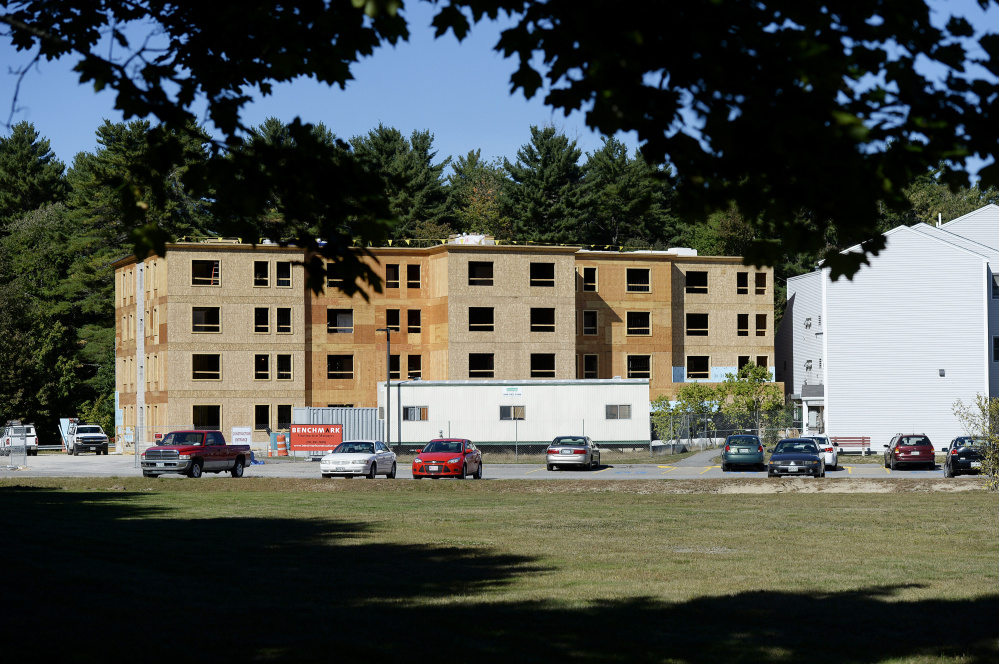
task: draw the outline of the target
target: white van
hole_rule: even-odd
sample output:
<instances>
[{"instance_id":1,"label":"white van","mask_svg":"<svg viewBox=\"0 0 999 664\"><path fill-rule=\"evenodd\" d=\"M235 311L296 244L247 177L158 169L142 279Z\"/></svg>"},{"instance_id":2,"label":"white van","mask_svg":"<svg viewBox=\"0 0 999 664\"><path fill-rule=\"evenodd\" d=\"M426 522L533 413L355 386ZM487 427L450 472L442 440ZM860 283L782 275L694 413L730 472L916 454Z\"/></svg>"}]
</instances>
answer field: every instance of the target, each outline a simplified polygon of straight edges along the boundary
<instances>
[{"instance_id":1,"label":"white van","mask_svg":"<svg viewBox=\"0 0 999 664\"><path fill-rule=\"evenodd\" d=\"M26 447L26 454L30 456L37 456L38 452L37 436L33 424L23 424L18 420L9 420L0 434L0 446L7 448L13 445L19 445L24 444Z\"/></svg>"}]
</instances>

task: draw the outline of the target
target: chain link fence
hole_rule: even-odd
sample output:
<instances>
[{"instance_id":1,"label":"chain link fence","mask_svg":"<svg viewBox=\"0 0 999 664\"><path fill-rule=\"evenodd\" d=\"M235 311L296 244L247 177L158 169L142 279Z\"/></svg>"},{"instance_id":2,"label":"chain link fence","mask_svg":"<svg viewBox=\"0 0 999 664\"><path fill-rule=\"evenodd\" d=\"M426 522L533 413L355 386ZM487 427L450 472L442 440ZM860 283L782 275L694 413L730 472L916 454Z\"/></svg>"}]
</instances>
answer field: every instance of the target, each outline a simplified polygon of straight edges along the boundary
<instances>
[{"instance_id":1,"label":"chain link fence","mask_svg":"<svg viewBox=\"0 0 999 664\"><path fill-rule=\"evenodd\" d=\"M14 469L27 466L28 447L27 442L27 435L24 427L10 427L4 434L0 443L0 465L9 469ZM0 431L4 431L1 427Z\"/></svg>"},{"instance_id":2,"label":"chain link fence","mask_svg":"<svg viewBox=\"0 0 999 664\"><path fill-rule=\"evenodd\" d=\"M799 416L796 420L794 411L782 410L726 413L721 411L698 413L675 413L653 414L653 430L657 438L652 447L661 447L667 452L701 450L722 444L728 435L741 434L758 435L767 446L772 445L780 439L802 435L803 423Z\"/></svg>"}]
</instances>

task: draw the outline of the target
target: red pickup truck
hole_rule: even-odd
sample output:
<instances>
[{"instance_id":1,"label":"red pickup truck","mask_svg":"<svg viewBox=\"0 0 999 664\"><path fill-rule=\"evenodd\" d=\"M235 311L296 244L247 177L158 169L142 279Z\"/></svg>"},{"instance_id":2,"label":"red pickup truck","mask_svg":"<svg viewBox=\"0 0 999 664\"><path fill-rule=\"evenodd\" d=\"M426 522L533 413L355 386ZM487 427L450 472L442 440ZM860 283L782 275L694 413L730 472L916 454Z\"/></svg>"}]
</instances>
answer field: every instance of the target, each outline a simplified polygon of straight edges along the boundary
<instances>
[{"instance_id":1,"label":"red pickup truck","mask_svg":"<svg viewBox=\"0 0 999 664\"><path fill-rule=\"evenodd\" d=\"M144 477L156 477L162 474L172 473L183 474L193 478L199 478L205 472L229 472L233 478L242 477L246 465L250 459L250 449L248 445L229 445L220 431L187 430L171 432L165 435L158 445L147 450L141 455L141 466Z\"/></svg>"}]
</instances>

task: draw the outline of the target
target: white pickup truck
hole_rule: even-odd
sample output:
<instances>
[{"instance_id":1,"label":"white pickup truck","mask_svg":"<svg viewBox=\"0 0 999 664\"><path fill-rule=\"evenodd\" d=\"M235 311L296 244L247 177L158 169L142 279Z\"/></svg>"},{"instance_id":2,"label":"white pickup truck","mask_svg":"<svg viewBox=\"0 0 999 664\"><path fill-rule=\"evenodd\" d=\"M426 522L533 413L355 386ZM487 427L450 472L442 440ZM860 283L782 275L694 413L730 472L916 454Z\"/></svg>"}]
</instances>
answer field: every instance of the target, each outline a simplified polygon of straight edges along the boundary
<instances>
[{"instance_id":1,"label":"white pickup truck","mask_svg":"<svg viewBox=\"0 0 999 664\"><path fill-rule=\"evenodd\" d=\"M10 420L6 424L0 431L0 448L9 452L10 446L25 446L27 456L37 456L38 452L37 436L33 424L23 424L18 420Z\"/></svg>"},{"instance_id":2,"label":"white pickup truck","mask_svg":"<svg viewBox=\"0 0 999 664\"><path fill-rule=\"evenodd\" d=\"M78 456L80 452L92 451L99 455L109 455L109 440L101 426L96 424L80 423L77 418L60 418L60 432L67 454Z\"/></svg>"}]
</instances>

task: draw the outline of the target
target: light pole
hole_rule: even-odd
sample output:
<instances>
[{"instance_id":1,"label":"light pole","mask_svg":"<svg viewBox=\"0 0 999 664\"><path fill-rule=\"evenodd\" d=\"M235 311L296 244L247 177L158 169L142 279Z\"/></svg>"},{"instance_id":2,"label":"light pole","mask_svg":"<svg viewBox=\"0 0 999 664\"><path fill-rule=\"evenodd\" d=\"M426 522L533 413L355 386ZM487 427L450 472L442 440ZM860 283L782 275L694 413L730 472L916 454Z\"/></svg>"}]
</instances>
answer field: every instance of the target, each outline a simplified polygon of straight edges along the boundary
<instances>
[{"instance_id":1,"label":"light pole","mask_svg":"<svg viewBox=\"0 0 999 664\"><path fill-rule=\"evenodd\" d=\"M391 366L390 343L391 328L378 328L375 332L386 332L386 338L386 414L385 443L391 450L390 437L391 409Z\"/></svg>"}]
</instances>

